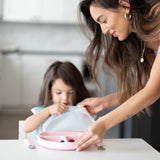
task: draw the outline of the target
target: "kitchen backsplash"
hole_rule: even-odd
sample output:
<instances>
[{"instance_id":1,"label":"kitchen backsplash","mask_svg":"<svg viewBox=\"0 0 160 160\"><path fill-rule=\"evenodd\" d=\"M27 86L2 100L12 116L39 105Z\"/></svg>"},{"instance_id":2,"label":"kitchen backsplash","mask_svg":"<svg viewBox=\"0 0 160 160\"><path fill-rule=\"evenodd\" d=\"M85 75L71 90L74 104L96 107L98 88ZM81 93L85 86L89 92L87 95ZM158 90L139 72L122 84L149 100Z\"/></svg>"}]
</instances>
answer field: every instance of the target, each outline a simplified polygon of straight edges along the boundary
<instances>
[{"instance_id":1,"label":"kitchen backsplash","mask_svg":"<svg viewBox=\"0 0 160 160\"><path fill-rule=\"evenodd\" d=\"M51 24L43 23L22 23L0 22L0 50L3 49L17 49L17 48L21 50L42 51L46 51L75 52L84 52L88 44L88 41L84 36L79 26L75 24L55 24L49 23Z\"/></svg>"}]
</instances>

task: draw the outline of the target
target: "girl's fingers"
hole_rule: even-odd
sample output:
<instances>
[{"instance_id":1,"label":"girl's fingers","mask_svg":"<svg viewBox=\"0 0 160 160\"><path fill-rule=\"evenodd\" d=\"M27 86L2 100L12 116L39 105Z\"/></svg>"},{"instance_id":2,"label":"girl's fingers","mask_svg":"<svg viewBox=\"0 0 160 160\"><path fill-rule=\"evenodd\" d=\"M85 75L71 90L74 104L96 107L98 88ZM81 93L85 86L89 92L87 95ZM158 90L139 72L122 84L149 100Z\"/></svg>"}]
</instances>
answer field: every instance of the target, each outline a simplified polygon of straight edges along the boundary
<instances>
[{"instance_id":1,"label":"girl's fingers","mask_svg":"<svg viewBox=\"0 0 160 160\"><path fill-rule=\"evenodd\" d=\"M68 106L63 104L60 104L60 108L64 108L62 109L67 110L68 108Z\"/></svg>"},{"instance_id":2,"label":"girl's fingers","mask_svg":"<svg viewBox=\"0 0 160 160\"><path fill-rule=\"evenodd\" d=\"M68 106L61 104L60 104L58 108L58 114L62 114L64 111L68 109Z\"/></svg>"},{"instance_id":3,"label":"girl's fingers","mask_svg":"<svg viewBox=\"0 0 160 160\"><path fill-rule=\"evenodd\" d=\"M69 109L67 105L61 104L54 104L50 106L49 109L49 113L50 115L54 114L58 114L58 115L62 114L65 110Z\"/></svg>"},{"instance_id":4,"label":"girl's fingers","mask_svg":"<svg viewBox=\"0 0 160 160\"><path fill-rule=\"evenodd\" d=\"M66 109L60 108L58 110L58 114L62 114L65 110Z\"/></svg>"},{"instance_id":5,"label":"girl's fingers","mask_svg":"<svg viewBox=\"0 0 160 160\"><path fill-rule=\"evenodd\" d=\"M64 111L69 109L68 106L63 104L62 106L63 110Z\"/></svg>"}]
</instances>

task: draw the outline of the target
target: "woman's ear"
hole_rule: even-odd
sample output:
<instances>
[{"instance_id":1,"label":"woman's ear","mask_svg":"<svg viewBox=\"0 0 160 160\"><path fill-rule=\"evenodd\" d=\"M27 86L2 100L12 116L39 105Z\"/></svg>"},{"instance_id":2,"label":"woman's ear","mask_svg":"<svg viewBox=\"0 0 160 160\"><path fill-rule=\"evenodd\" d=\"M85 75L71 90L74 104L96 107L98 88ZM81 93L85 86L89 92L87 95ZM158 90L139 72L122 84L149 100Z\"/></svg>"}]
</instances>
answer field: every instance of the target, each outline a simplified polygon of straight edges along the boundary
<instances>
[{"instance_id":1,"label":"woman's ear","mask_svg":"<svg viewBox=\"0 0 160 160\"><path fill-rule=\"evenodd\" d=\"M122 7L130 8L130 5L129 0L119 0L119 5L124 6Z\"/></svg>"}]
</instances>

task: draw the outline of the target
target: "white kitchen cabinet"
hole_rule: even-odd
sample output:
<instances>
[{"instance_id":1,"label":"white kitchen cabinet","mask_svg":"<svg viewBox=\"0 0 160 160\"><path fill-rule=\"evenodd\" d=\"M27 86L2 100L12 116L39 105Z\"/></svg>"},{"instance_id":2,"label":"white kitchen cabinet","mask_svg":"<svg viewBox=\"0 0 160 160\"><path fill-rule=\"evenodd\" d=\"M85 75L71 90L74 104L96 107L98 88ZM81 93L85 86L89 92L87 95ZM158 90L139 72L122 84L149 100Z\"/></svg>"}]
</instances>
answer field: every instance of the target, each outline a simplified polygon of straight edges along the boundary
<instances>
[{"instance_id":1,"label":"white kitchen cabinet","mask_svg":"<svg viewBox=\"0 0 160 160\"><path fill-rule=\"evenodd\" d=\"M3 6L3 0L0 0L0 21L2 18Z\"/></svg>"},{"instance_id":2,"label":"white kitchen cabinet","mask_svg":"<svg viewBox=\"0 0 160 160\"><path fill-rule=\"evenodd\" d=\"M72 22L77 23L78 21L78 5L80 1L81 0L63 0L64 6L64 13L63 11L64 17L63 15L64 20L65 22L65 20L69 22Z\"/></svg>"},{"instance_id":3,"label":"white kitchen cabinet","mask_svg":"<svg viewBox=\"0 0 160 160\"><path fill-rule=\"evenodd\" d=\"M6 21L25 21L38 22L36 21L42 22L61 23L77 23L77 13L79 0L57 0L59 1L51 0L4 0L3 3L3 20Z\"/></svg>"},{"instance_id":4,"label":"white kitchen cabinet","mask_svg":"<svg viewBox=\"0 0 160 160\"><path fill-rule=\"evenodd\" d=\"M63 3L64 0L60 0L56 1L52 0L41 0L40 9L39 16L40 14L40 21L53 22L63 22L63 18L64 4L63 5L64 1Z\"/></svg>"},{"instance_id":5,"label":"white kitchen cabinet","mask_svg":"<svg viewBox=\"0 0 160 160\"><path fill-rule=\"evenodd\" d=\"M4 0L3 3L3 20L10 21L29 21L33 19L34 19L34 18L37 14L37 3L36 5L37 0Z\"/></svg>"},{"instance_id":6,"label":"white kitchen cabinet","mask_svg":"<svg viewBox=\"0 0 160 160\"><path fill-rule=\"evenodd\" d=\"M38 97L44 73L47 67L46 61L45 60L45 56L29 55L25 54L27 55L23 55L22 60L23 65L22 80L22 86L21 84L22 92L22 98L23 104L28 105L36 105L38 100Z\"/></svg>"},{"instance_id":7,"label":"white kitchen cabinet","mask_svg":"<svg viewBox=\"0 0 160 160\"><path fill-rule=\"evenodd\" d=\"M1 67L2 67L1 74L1 104L4 106L12 105L16 105L21 103L21 92L20 88L21 80L21 62L20 58L21 58L18 54L14 53L12 54L8 54L4 55L3 53Z\"/></svg>"},{"instance_id":8,"label":"white kitchen cabinet","mask_svg":"<svg viewBox=\"0 0 160 160\"><path fill-rule=\"evenodd\" d=\"M2 53L0 51L0 107L1 109L2 101Z\"/></svg>"},{"instance_id":9,"label":"white kitchen cabinet","mask_svg":"<svg viewBox=\"0 0 160 160\"><path fill-rule=\"evenodd\" d=\"M40 19L42 21L52 22L65 23L76 23L78 22L77 13L79 0L59 0L55 2L56 1L50 0L40 0L42 1L41 6Z\"/></svg>"},{"instance_id":10,"label":"white kitchen cabinet","mask_svg":"<svg viewBox=\"0 0 160 160\"><path fill-rule=\"evenodd\" d=\"M0 104L3 106L8 106L25 105L27 106L31 104L35 104L37 103L38 95L42 79L44 72L47 67L47 65L45 62L44 57L34 56L30 56L17 53L12 53L10 54L3 54L1 66L2 68L0 69L1 73L0 86L1 87L0 92L1 96L1 100Z\"/></svg>"}]
</instances>

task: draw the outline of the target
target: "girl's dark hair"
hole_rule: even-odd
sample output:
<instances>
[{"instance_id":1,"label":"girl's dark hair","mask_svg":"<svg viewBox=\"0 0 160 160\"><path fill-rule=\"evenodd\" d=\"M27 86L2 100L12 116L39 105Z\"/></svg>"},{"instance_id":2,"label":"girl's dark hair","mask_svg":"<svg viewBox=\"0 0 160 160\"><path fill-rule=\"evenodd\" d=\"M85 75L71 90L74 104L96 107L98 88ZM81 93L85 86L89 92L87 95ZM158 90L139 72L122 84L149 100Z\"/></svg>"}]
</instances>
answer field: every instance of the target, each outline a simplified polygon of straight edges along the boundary
<instances>
[{"instance_id":1,"label":"girl's dark hair","mask_svg":"<svg viewBox=\"0 0 160 160\"><path fill-rule=\"evenodd\" d=\"M95 5L99 7L107 9L111 9L115 12L118 12L117 8L119 7L119 0L82 0L79 5L79 10L83 17L82 25L84 20L92 34L90 41L90 44L87 49L86 54L87 60L90 66L93 79L97 82L97 65L99 60L102 59L102 66L105 72L110 74L110 76L113 72L116 76L118 93L120 93L120 101L123 102L138 91L144 87L144 84L142 84L142 74L146 76L146 79L148 79L150 74L151 66L147 59L146 54L144 58L145 60L143 64L140 63L140 59L142 51L142 47L141 43L144 43L144 41L152 40L156 40L155 38L160 32L159 28L160 28L160 0L129 0L131 6L130 9L130 13L132 17L130 21L133 28L135 29L136 33L131 33L126 40L120 41L116 38L115 38L110 35L104 35L101 30L100 25L95 22L92 18L90 14L90 10L89 9L91 4ZM108 68L110 68L112 72L109 72Z\"/></svg>"},{"instance_id":2,"label":"girl's dark hair","mask_svg":"<svg viewBox=\"0 0 160 160\"><path fill-rule=\"evenodd\" d=\"M73 105L75 105L84 99L90 97L89 93L86 87L85 86L82 76L79 70L70 62L66 62L56 61L48 67L47 71L45 72L41 89L39 96L38 105L44 105L45 107L50 105L54 102L52 102L51 90L52 84L53 84L55 80L59 78L63 80L65 84L71 86L75 92L75 95L73 99Z\"/></svg>"}]
</instances>

